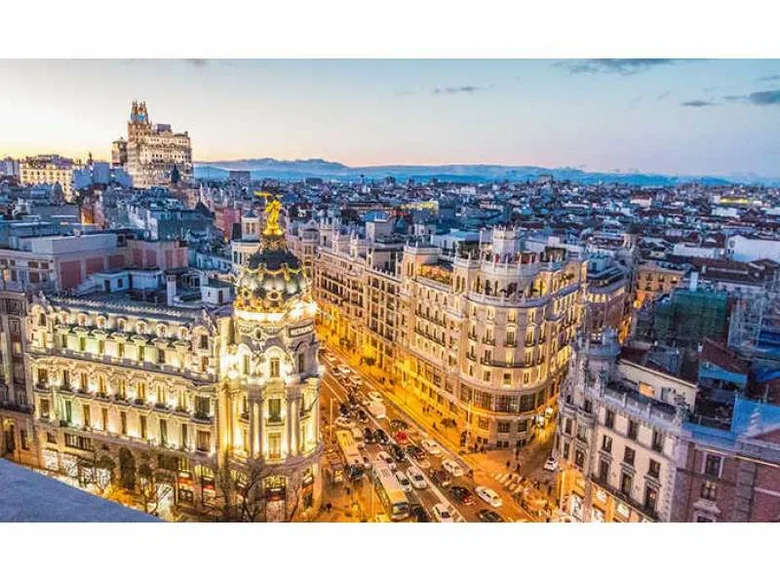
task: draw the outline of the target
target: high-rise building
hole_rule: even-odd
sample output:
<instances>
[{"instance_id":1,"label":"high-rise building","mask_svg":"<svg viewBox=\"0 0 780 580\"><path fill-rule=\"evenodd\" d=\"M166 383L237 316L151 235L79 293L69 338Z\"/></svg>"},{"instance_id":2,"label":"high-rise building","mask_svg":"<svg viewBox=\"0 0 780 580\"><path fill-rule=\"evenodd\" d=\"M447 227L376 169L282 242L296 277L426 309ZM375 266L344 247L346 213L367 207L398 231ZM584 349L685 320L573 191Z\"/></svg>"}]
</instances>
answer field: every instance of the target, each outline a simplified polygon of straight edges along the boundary
<instances>
[{"instance_id":1,"label":"high-rise building","mask_svg":"<svg viewBox=\"0 0 780 580\"><path fill-rule=\"evenodd\" d=\"M132 179L134 187L145 188L170 185L174 167L177 169L181 180L186 182L192 180L193 176L191 141L187 132L181 133L174 133L168 124L152 124L148 114L146 103L133 101L130 118L128 122L128 137L126 142L121 139L114 142L112 149L112 163L120 166L126 164L126 168Z\"/></svg>"}]
</instances>

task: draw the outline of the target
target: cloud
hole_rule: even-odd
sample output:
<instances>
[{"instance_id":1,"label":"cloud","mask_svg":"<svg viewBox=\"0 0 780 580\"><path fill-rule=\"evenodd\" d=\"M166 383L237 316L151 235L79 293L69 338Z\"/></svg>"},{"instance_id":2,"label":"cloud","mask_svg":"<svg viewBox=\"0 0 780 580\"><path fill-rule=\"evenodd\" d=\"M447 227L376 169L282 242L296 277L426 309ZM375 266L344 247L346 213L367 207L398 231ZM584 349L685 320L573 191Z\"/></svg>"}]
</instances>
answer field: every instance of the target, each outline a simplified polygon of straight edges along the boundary
<instances>
[{"instance_id":1,"label":"cloud","mask_svg":"<svg viewBox=\"0 0 780 580\"><path fill-rule=\"evenodd\" d=\"M776 81L780 80L780 74L773 74L775 75L771 75L763 76L758 78L758 81L765 82L769 82Z\"/></svg>"},{"instance_id":2,"label":"cloud","mask_svg":"<svg viewBox=\"0 0 780 580\"><path fill-rule=\"evenodd\" d=\"M656 99L656 100L660 101L665 99L671 95L672 94L671 91L665 91L657 96Z\"/></svg>"},{"instance_id":3,"label":"cloud","mask_svg":"<svg viewBox=\"0 0 780 580\"><path fill-rule=\"evenodd\" d=\"M747 100L752 104L761 106L766 105L780 105L780 90L774 90L760 91L751 93L747 96Z\"/></svg>"},{"instance_id":4,"label":"cloud","mask_svg":"<svg viewBox=\"0 0 780 580\"><path fill-rule=\"evenodd\" d=\"M480 91L485 90L485 87L482 87L470 85L465 85L461 86L439 87L433 89L432 94L437 95L446 95L465 94L463 93L471 94Z\"/></svg>"},{"instance_id":5,"label":"cloud","mask_svg":"<svg viewBox=\"0 0 780 580\"><path fill-rule=\"evenodd\" d=\"M685 62L685 59L586 59L588 60L568 61L557 61L554 66L565 68L572 74L578 74L587 73L591 74L600 73L614 73L626 76L646 71L654 67L666 65L673 65Z\"/></svg>"},{"instance_id":6,"label":"cloud","mask_svg":"<svg viewBox=\"0 0 780 580\"><path fill-rule=\"evenodd\" d=\"M197 68L199 68L203 67L207 65L208 61L207 59L200 59L195 58L191 59L186 59L187 63Z\"/></svg>"},{"instance_id":7,"label":"cloud","mask_svg":"<svg viewBox=\"0 0 780 580\"><path fill-rule=\"evenodd\" d=\"M703 107L717 106L717 104L711 101L699 100L693 100L689 101L681 102L681 106L698 108Z\"/></svg>"}]
</instances>

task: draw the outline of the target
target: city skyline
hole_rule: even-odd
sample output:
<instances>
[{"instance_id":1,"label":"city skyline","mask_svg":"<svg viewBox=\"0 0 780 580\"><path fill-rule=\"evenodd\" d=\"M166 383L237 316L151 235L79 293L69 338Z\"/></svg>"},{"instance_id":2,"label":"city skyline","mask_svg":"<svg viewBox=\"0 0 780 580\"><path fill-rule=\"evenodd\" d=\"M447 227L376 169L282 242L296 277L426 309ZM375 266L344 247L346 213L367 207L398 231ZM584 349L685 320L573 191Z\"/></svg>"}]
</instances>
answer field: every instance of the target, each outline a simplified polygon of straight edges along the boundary
<instances>
[{"instance_id":1,"label":"city skyline","mask_svg":"<svg viewBox=\"0 0 780 580\"><path fill-rule=\"evenodd\" d=\"M0 103L15 114L0 118L0 132L4 137L0 157L52 152L82 158L110 159L111 142L125 132L131 100L146 100L152 122L171 124L176 131L188 131L192 139L194 161L205 162L268 157L283 159L321 158L354 166L397 164L431 165L465 163L575 167L591 171L636 171L667 174L752 175L775 177L779 158L780 60L686 60L664 59L529 60L143 60L1 61L0 70L9 82Z\"/></svg>"}]
</instances>

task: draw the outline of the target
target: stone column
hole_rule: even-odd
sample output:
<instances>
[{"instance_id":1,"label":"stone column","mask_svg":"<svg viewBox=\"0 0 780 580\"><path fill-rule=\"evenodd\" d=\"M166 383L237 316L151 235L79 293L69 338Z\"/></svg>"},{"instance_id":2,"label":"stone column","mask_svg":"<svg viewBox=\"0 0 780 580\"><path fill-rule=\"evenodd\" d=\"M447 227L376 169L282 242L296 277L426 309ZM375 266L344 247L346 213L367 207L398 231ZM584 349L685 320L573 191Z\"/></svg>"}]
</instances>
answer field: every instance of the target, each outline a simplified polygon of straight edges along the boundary
<instances>
[{"instance_id":1,"label":"stone column","mask_svg":"<svg viewBox=\"0 0 780 580\"><path fill-rule=\"evenodd\" d=\"M262 398L253 404L254 410L254 420L256 425L255 432L255 457L259 456L259 457L263 458L265 454L264 443L264 428L263 405L263 401Z\"/></svg>"},{"instance_id":2,"label":"stone column","mask_svg":"<svg viewBox=\"0 0 780 580\"><path fill-rule=\"evenodd\" d=\"M294 452L292 435L294 419L293 412L293 401L291 393L288 391L286 398L286 415L285 419L286 437L286 441L287 457L292 456Z\"/></svg>"},{"instance_id":3,"label":"stone column","mask_svg":"<svg viewBox=\"0 0 780 580\"><path fill-rule=\"evenodd\" d=\"M248 402L249 404L249 421L250 425L249 438L250 438L248 448L249 446L249 454L250 458L254 458L257 452L256 435L256 424L255 422L256 412L254 400L251 397Z\"/></svg>"}]
</instances>

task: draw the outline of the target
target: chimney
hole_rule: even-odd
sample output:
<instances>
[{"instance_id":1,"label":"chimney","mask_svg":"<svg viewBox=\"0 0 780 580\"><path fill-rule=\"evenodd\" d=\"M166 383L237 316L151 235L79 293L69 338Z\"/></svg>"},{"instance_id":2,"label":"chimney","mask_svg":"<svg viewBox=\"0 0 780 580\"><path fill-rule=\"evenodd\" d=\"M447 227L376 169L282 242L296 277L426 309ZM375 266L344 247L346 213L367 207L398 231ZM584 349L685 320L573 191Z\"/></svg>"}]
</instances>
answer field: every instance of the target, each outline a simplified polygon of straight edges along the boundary
<instances>
[{"instance_id":1,"label":"chimney","mask_svg":"<svg viewBox=\"0 0 780 580\"><path fill-rule=\"evenodd\" d=\"M176 295L176 274L168 274L167 277L166 289L167 293L167 298L166 302L167 306L173 306Z\"/></svg>"},{"instance_id":2,"label":"chimney","mask_svg":"<svg viewBox=\"0 0 780 580\"><path fill-rule=\"evenodd\" d=\"M690 285L689 287L692 292L696 292L698 288L699 275L699 271L693 271L692 273L691 271L690 281Z\"/></svg>"}]
</instances>

